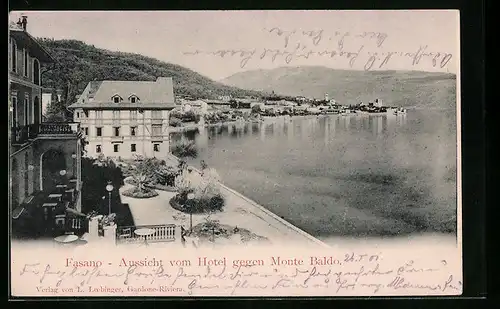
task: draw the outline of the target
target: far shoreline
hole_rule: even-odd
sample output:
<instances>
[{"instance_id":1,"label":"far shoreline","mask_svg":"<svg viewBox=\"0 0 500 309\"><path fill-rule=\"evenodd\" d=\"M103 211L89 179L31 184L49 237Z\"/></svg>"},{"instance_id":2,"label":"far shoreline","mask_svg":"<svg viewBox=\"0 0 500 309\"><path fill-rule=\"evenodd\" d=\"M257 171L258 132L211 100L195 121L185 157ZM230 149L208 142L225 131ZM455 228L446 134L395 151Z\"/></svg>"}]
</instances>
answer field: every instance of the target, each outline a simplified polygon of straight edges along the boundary
<instances>
[{"instance_id":1,"label":"far shoreline","mask_svg":"<svg viewBox=\"0 0 500 309\"><path fill-rule=\"evenodd\" d=\"M386 114L379 114L369 115L353 113L348 115L336 114L321 114L313 115L315 114L301 115L295 115L291 116L287 115L271 116L262 116L262 118L258 120L241 120L227 121L215 123L207 124L195 124L193 123L178 127L169 126L169 133L179 133L187 131L191 131L196 129L214 127L225 126L223 125L243 124L262 123L269 120L280 119L285 119L287 118L292 119L300 117L302 119L323 117L334 116L346 117L359 116L383 116Z\"/></svg>"},{"instance_id":2,"label":"far shoreline","mask_svg":"<svg viewBox=\"0 0 500 309\"><path fill-rule=\"evenodd\" d=\"M346 114L319 114L297 115L289 116L291 115L268 116L262 116L262 118L258 120L241 120L227 121L215 123L207 124L196 124L192 123L185 125L177 127L169 126L169 133L181 133L187 131L192 131L196 129L205 128L224 126L224 125L262 123L267 120L274 119L283 119L289 117L292 119L300 117L301 119L312 118L334 116L344 117L363 116L385 116L390 114L385 113L363 114L356 113ZM434 111L438 112L441 111L455 111L455 109L445 108L426 108L415 107L406 109L410 110L421 111L421 110Z\"/></svg>"}]
</instances>

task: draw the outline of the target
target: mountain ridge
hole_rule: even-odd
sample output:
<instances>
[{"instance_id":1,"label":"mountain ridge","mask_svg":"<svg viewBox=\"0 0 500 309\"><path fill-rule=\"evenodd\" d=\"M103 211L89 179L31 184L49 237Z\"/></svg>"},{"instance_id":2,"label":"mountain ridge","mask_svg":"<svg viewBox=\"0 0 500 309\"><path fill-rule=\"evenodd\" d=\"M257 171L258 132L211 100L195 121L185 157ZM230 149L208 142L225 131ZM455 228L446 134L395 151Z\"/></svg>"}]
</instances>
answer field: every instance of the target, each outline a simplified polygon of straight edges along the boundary
<instances>
[{"instance_id":1,"label":"mountain ridge","mask_svg":"<svg viewBox=\"0 0 500 309\"><path fill-rule=\"evenodd\" d=\"M318 65L298 65L296 66L281 66L276 68L270 69L253 69L235 73L230 75L223 78L218 79L217 81L221 82L226 79L239 74L251 72L261 72L266 71L287 69L310 68L320 68L346 72L367 72L364 70L360 70L340 68L332 68L324 66ZM411 70L372 70L368 72L384 74L387 73L408 73L412 72L417 73L441 75L451 75L456 76L456 73L446 72L433 71Z\"/></svg>"},{"instance_id":2,"label":"mountain ridge","mask_svg":"<svg viewBox=\"0 0 500 309\"><path fill-rule=\"evenodd\" d=\"M371 71L347 70L339 70L321 66L285 66L273 69L259 69L236 73L221 80L221 83L245 89L249 89L268 93L273 91L278 95L301 96L320 98L324 98L325 93L342 104L354 104L369 101L376 98L401 106L413 106L433 108L456 108L456 73L397 70Z\"/></svg>"}]
</instances>

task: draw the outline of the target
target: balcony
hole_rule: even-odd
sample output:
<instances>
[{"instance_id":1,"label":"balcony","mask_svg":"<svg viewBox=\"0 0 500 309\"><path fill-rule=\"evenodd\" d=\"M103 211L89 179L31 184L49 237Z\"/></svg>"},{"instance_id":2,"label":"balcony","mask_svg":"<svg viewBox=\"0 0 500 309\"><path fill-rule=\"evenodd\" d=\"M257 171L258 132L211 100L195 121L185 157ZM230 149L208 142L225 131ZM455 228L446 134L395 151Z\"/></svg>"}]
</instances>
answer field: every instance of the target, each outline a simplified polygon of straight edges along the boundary
<instances>
[{"instance_id":1,"label":"balcony","mask_svg":"<svg viewBox=\"0 0 500 309\"><path fill-rule=\"evenodd\" d=\"M40 126L39 135L76 135L81 133L79 129L79 123L41 123Z\"/></svg>"},{"instance_id":2,"label":"balcony","mask_svg":"<svg viewBox=\"0 0 500 309\"><path fill-rule=\"evenodd\" d=\"M42 123L40 124L33 124L11 128L11 141L12 145L17 146L21 146L36 139L43 139L78 138L84 134L80 131L78 123Z\"/></svg>"}]
</instances>

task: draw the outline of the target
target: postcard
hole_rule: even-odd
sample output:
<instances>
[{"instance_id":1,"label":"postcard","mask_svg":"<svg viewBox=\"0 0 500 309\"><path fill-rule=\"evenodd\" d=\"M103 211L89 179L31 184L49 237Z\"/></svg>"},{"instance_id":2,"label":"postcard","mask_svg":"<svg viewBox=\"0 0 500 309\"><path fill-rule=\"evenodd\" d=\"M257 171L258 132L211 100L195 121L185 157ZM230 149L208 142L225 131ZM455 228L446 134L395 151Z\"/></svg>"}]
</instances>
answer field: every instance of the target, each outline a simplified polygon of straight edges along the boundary
<instances>
[{"instance_id":1,"label":"postcard","mask_svg":"<svg viewBox=\"0 0 500 309\"><path fill-rule=\"evenodd\" d=\"M9 69L10 277L11 297L56 297L137 296L176 297L399 296L459 295L463 294L461 208L459 12L454 10L276 11L49 11L11 12L9 27Z\"/></svg>"}]
</instances>

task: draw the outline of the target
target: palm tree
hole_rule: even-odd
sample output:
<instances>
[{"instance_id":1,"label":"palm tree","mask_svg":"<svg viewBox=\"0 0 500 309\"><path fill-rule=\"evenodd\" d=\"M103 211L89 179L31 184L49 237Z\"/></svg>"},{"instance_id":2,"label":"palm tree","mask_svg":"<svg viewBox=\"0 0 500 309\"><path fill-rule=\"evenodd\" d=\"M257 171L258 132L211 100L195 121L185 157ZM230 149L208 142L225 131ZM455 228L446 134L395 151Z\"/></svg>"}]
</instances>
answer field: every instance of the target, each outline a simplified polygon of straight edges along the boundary
<instances>
[{"instance_id":1,"label":"palm tree","mask_svg":"<svg viewBox=\"0 0 500 309\"><path fill-rule=\"evenodd\" d=\"M147 190L146 186L146 182L147 176L142 173L141 173L136 176L134 176L134 180L137 186L140 190L142 192L146 192Z\"/></svg>"}]
</instances>

